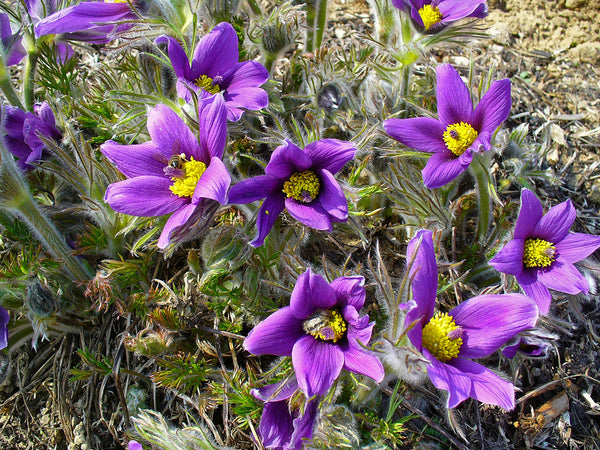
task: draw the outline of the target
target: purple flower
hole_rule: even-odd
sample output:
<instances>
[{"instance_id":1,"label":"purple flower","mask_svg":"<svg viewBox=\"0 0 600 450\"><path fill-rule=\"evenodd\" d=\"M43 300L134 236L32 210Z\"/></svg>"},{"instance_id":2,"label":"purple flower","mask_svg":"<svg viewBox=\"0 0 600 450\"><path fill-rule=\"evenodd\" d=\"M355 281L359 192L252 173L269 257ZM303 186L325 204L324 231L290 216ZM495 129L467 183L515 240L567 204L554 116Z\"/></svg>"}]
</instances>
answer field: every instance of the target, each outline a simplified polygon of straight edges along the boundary
<instances>
[{"instance_id":1,"label":"purple flower","mask_svg":"<svg viewBox=\"0 0 600 450\"><path fill-rule=\"evenodd\" d=\"M504 356L511 359L518 353L531 357L543 358L547 357L550 350L553 346L552 340L556 341L558 336L539 329L535 329L519 334L511 339L502 350Z\"/></svg>"},{"instance_id":2,"label":"purple flower","mask_svg":"<svg viewBox=\"0 0 600 450\"><path fill-rule=\"evenodd\" d=\"M437 99L439 120L426 117L403 119L389 119L384 122L384 128L389 135L400 142L414 149L432 154L422 172L425 186L432 188L441 187L454 179L468 168L473 158L473 152L491 149L491 136L508 116L511 108L510 81L506 79L493 82L474 110L469 90L456 70L448 64L437 66Z\"/></svg>"},{"instance_id":3,"label":"purple flower","mask_svg":"<svg viewBox=\"0 0 600 450\"><path fill-rule=\"evenodd\" d=\"M481 295L463 302L448 313L434 313L438 276L431 231L420 230L408 245L407 256L410 266L409 277L412 281L413 299L400 307L406 311L405 323L408 338L417 350L430 362L427 368L428 375L435 387L449 392L448 407L453 408L469 397L510 410L514 407L514 394L513 385L483 366L469 359L486 357L498 349L519 332L534 327L538 317L538 310L533 300L521 294L491 295Z\"/></svg>"},{"instance_id":4,"label":"purple flower","mask_svg":"<svg viewBox=\"0 0 600 450\"><path fill-rule=\"evenodd\" d=\"M143 450L143 445L134 440L130 440L128 444L128 450Z\"/></svg>"},{"instance_id":5,"label":"purple flower","mask_svg":"<svg viewBox=\"0 0 600 450\"><path fill-rule=\"evenodd\" d=\"M306 396L323 395L328 391L343 369L368 376L379 382L383 379L384 373L382 364L375 356L364 349L361 345L367 345L370 340L374 323L369 323L368 315L360 316L358 312L363 306L365 301L364 279L360 277L340 277L328 284L324 278L309 269L298 278L291 296L290 305L277 311L255 327L244 341L244 348L255 355L267 354L292 357L292 362L299 386Z\"/></svg>"},{"instance_id":6,"label":"purple flower","mask_svg":"<svg viewBox=\"0 0 600 450\"><path fill-rule=\"evenodd\" d=\"M333 176L354 156L356 149L352 143L333 139L325 139L308 144L303 150L289 141L275 149L265 169L266 174L242 181L232 187L229 194L230 204L239 204L248 203L265 198L258 215L257 222L258 234L251 244L255 247L261 246L278 216L285 207L294 218L304 224L318 230L332 231L332 222L346 222L348 215L347 203L343 190Z\"/></svg>"},{"instance_id":7,"label":"purple flower","mask_svg":"<svg viewBox=\"0 0 600 450\"><path fill-rule=\"evenodd\" d=\"M5 55L5 62L7 66L17 65L24 57L27 53L22 44L22 37L17 33L13 34L11 28L8 14L4 13L0 13L0 36L2 44L2 49Z\"/></svg>"},{"instance_id":8,"label":"purple flower","mask_svg":"<svg viewBox=\"0 0 600 450\"><path fill-rule=\"evenodd\" d=\"M412 19L415 24L427 31L431 31L435 32L449 24L467 17L486 18L488 11L486 0L391 0L394 6L404 11L409 11Z\"/></svg>"},{"instance_id":9,"label":"purple flower","mask_svg":"<svg viewBox=\"0 0 600 450\"><path fill-rule=\"evenodd\" d=\"M232 25L226 22L222 22L213 28L213 30L201 39L194 52L191 64L184 49L174 38L167 36L160 36L155 43L167 43L168 54L177 78L177 94L187 102L191 102L192 96L191 91L198 93L203 97L211 96L219 92L223 93L226 102L229 121L238 121L243 113L243 109L258 110L265 108L268 104L268 96L266 91L259 87L269 79L269 73L261 64L255 61L239 62L238 41L238 36Z\"/></svg>"},{"instance_id":10,"label":"purple flower","mask_svg":"<svg viewBox=\"0 0 600 450\"><path fill-rule=\"evenodd\" d=\"M9 339L8 330L9 314L7 310L0 306L0 350L6 348L8 344L8 337Z\"/></svg>"},{"instance_id":11,"label":"purple flower","mask_svg":"<svg viewBox=\"0 0 600 450\"><path fill-rule=\"evenodd\" d=\"M521 207L515 227L513 240L507 243L491 260L490 264L501 272L514 275L524 292L535 300L542 314L548 313L551 300L550 289L571 294L588 293L588 282L573 264L591 255L600 246L600 237L582 233L574 233L568 232L576 218L576 212L570 199L553 207L544 215L541 203L534 193L524 188L521 193Z\"/></svg>"},{"instance_id":12,"label":"purple flower","mask_svg":"<svg viewBox=\"0 0 600 450\"><path fill-rule=\"evenodd\" d=\"M225 203L230 182L230 176L224 164L221 160L226 142L226 110L222 96L218 95L199 103L199 123L200 143L181 118L166 105L158 105L149 112L147 125L151 140L142 144L124 145L109 141L102 145L101 151L128 179L111 184L106 191L105 200L115 211L136 216L152 217L173 213L167 221L158 241L158 248L165 248L169 243L171 233L183 226L200 210L206 207L205 200Z\"/></svg>"},{"instance_id":13,"label":"purple flower","mask_svg":"<svg viewBox=\"0 0 600 450\"><path fill-rule=\"evenodd\" d=\"M44 150L46 150L46 146L40 138L51 139L58 141L62 138L62 134L56 127L54 114L48 103L44 102L42 104L34 106L34 112L26 112L16 107L8 105L4 106L4 112L1 125L2 135L6 147L14 156L18 158L17 164L24 170L30 170L34 168L33 164L39 163L42 159Z\"/></svg>"},{"instance_id":14,"label":"purple flower","mask_svg":"<svg viewBox=\"0 0 600 450\"><path fill-rule=\"evenodd\" d=\"M279 383L272 384L259 389L253 389L252 394L257 398L265 402L263 412L258 430L264 447L277 449L294 450L303 448L303 439L311 439L316 422L320 397L308 401L301 411L300 403L296 404L291 398L298 388L298 381L294 378L283 385Z\"/></svg>"}]
</instances>

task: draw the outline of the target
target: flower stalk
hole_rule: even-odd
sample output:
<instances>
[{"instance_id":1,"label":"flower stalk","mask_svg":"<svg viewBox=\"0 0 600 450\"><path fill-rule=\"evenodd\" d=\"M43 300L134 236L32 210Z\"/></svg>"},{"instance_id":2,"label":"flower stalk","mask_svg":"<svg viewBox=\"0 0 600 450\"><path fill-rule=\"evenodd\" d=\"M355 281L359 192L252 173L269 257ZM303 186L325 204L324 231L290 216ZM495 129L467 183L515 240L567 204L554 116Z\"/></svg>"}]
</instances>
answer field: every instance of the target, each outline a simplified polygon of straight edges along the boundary
<instances>
[{"instance_id":1,"label":"flower stalk","mask_svg":"<svg viewBox=\"0 0 600 450\"><path fill-rule=\"evenodd\" d=\"M24 109L21 101L10 80L10 75L6 65L3 57L0 63L0 88L8 101L11 105Z\"/></svg>"},{"instance_id":2,"label":"flower stalk","mask_svg":"<svg viewBox=\"0 0 600 450\"><path fill-rule=\"evenodd\" d=\"M478 221L476 235L476 242L483 243L488 233L491 216L491 199L495 189L488 168L489 153L485 153L475 154L472 164L470 166L470 170L477 183L479 211Z\"/></svg>"}]
</instances>

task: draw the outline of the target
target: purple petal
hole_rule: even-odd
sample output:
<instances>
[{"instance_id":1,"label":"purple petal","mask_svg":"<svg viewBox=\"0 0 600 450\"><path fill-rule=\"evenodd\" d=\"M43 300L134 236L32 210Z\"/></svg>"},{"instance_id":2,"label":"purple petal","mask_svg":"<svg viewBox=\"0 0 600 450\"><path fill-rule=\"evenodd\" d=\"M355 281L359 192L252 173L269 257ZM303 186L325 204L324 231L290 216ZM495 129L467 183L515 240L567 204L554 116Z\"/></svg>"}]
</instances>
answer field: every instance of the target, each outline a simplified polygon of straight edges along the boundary
<instances>
[{"instance_id":1,"label":"purple petal","mask_svg":"<svg viewBox=\"0 0 600 450\"><path fill-rule=\"evenodd\" d=\"M227 136L227 110L224 99L222 95L217 94L200 101L199 104L199 127L200 145L202 150L202 154L208 154L213 157L222 158L226 144Z\"/></svg>"},{"instance_id":2,"label":"purple petal","mask_svg":"<svg viewBox=\"0 0 600 450\"><path fill-rule=\"evenodd\" d=\"M555 244L556 251L558 256L558 260L562 262L575 263L587 257L596 251L600 246L600 236L596 236L583 233L568 233L566 237L559 242Z\"/></svg>"},{"instance_id":3,"label":"purple petal","mask_svg":"<svg viewBox=\"0 0 600 450\"><path fill-rule=\"evenodd\" d=\"M293 432L293 419L290 413L288 404L284 401L272 401L265 403L258 430L263 445L267 448L276 448L283 449L290 440Z\"/></svg>"},{"instance_id":4,"label":"purple petal","mask_svg":"<svg viewBox=\"0 0 600 450\"><path fill-rule=\"evenodd\" d=\"M325 169L317 171L321 184L319 195L316 201L320 204L330 217L331 220L337 222L345 222L348 217L348 212L347 201L344 192L339 184L330 172Z\"/></svg>"},{"instance_id":5,"label":"purple petal","mask_svg":"<svg viewBox=\"0 0 600 450\"><path fill-rule=\"evenodd\" d=\"M226 22L222 22L216 26L206 35L201 40L198 44L193 55L192 64L190 75L190 81L194 81L202 75L205 75L214 80L218 77L225 80L235 69L239 60L238 45L238 37L236 32L232 25Z\"/></svg>"},{"instance_id":6,"label":"purple petal","mask_svg":"<svg viewBox=\"0 0 600 450\"><path fill-rule=\"evenodd\" d=\"M268 354L282 356L291 356L293 347L296 342L305 335L302 326L302 322L292 313L292 309L288 306L280 309L272 314L253 328L247 337L244 341L244 348L249 352L256 355Z\"/></svg>"},{"instance_id":7,"label":"purple petal","mask_svg":"<svg viewBox=\"0 0 600 450\"><path fill-rule=\"evenodd\" d=\"M444 0L439 2L438 6L444 22L456 21L468 17L472 17L475 12L478 11L481 5L485 5L485 0ZM481 12L477 15L480 16Z\"/></svg>"},{"instance_id":8,"label":"purple petal","mask_svg":"<svg viewBox=\"0 0 600 450\"><path fill-rule=\"evenodd\" d=\"M332 174L335 174L342 169L345 164L352 159L357 150L354 143L333 139L324 139L310 143L305 147L304 152L311 158L314 169L324 169L328 171Z\"/></svg>"},{"instance_id":9,"label":"purple petal","mask_svg":"<svg viewBox=\"0 0 600 450\"><path fill-rule=\"evenodd\" d=\"M313 435L313 431L316 424L316 419L318 414L319 398L317 398L308 402L305 407L304 414L296 418L293 423L294 430L287 448L291 450L299 450L303 448L305 439L311 439Z\"/></svg>"},{"instance_id":10,"label":"purple petal","mask_svg":"<svg viewBox=\"0 0 600 450\"><path fill-rule=\"evenodd\" d=\"M369 353L360 347L351 345L348 350L344 352L344 363L343 368L348 371L355 373L362 374L373 379L378 383L382 381L385 375L385 372L382 364L378 358L373 354Z\"/></svg>"},{"instance_id":11,"label":"purple petal","mask_svg":"<svg viewBox=\"0 0 600 450\"><path fill-rule=\"evenodd\" d=\"M355 276L353 277L340 277L332 281L329 285L335 292L338 306L352 305L358 312L364 305L366 297L366 293L364 285L364 277L360 276Z\"/></svg>"},{"instance_id":12,"label":"purple petal","mask_svg":"<svg viewBox=\"0 0 600 450\"><path fill-rule=\"evenodd\" d=\"M409 271L409 277L412 281L411 286L413 299L416 303L416 307L409 310L406 316L406 324L408 325L418 319L428 322L433 315L434 310L438 284L438 275L437 266L431 231L427 230L419 230L410 241L407 247L406 258Z\"/></svg>"},{"instance_id":13,"label":"purple petal","mask_svg":"<svg viewBox=\"0 0 600 450\"><path fill-rule=\"evenodd\" d=\"M458 72L449 64L438 65L436 70L437 80L437 89L436 87L439 120L445 126L457 123L464 122L469 124L473 124L473 108L470 93L468 88L461 78Z\"/></svg>"},{"instance_id":14,"label":"purple petal","mask_svg":"<svg viewBox=\"0 0 600 450\"><path fill-rule=\"evenodd\" d=\"M422 172L423 179L425 186L432 189L440 187L452 181L465 171L469 166L472 160L472 153L467 150L458 158L448 151L439 153L432 154Z\"/></svg>"},{"instance_id":15,"label":"purple petal","mask_svg":"<svg viewBox=\"0 0 600 450\"><path fill-rule=\"evenodd\" d=\"M185 51L179 42L175 38L164 35L159 37L155 41L156 44L167 44L167 50L169 59L177 77L185 79L189 79L190 69L190 65L188 57Z\"/></svg>"},{"instance_id":16,"label":"purple petal","mask_svg":"<svg viewBox=\"0 0 600 450\"><path fill-rule=\"evenodd\" d=\"M535 194L526 188L521 191L521 205L514 232L514 239L526 239L531 236L537 224L543 216L543 209L541 203Z\"/></svg>"},{"instance_id":17,"label":"purple petal","mask_svg":"<svg viewBox=\"0 0 600 450\"><path fill-rule=\"evenodd\" d=\"M114 183L108 186L105 196L105 201L110 205L112 209L118 212L134 216L149 217L160 216L171 213L191 202L188 197L180 197L172 193L169 188L172 183L168 178L152 176L139 176Z\"/></svg>"},{"instance_id":18,"label":"purple petal","mask_svg":"<svg viewBox=\"0 0 600 450\"><path fill-rule=\"evenodd\" d=\"M211 199L223 204L227 204L227 192L229 188L231 180L228 170L222 161L217 157L212 157L211 162L202 175L194 191L192 202L197 205L201 198Z\"/></svg>"},{"instance_id":19,"label":"purple petal","mask_svg":"<svg viewBox=\"0 0 600 450\"><path fill-rule=\"evenodd\" d=\"M337 300L335 292L333 289L321 275L313 273L310 268L298 277L290 299L290 306L293 314L297 319L302 320L309 318L312 314L321 309L329 309L336 305Z\"/></svg>"},{"instance_id":20,"label":"purple petal","mask_svg":"<svg viewBox=\"0 0 600 450\"><path fill-rule=\"evenodd\" d=\"M231 187L228 197L230 204L244 204L253 202L266 197L270 194L276 191L281 191L282 187L282 181L269 175L263 175L241 181Z\"/></svg>"},{"instance_id":21,"label":"purple petal","mask_svg":"<svg viewBox=\"0 0 600 450\"><path fill-rule=\"evenodd\" d=\"M557 243L564 239L567 235L576 218L576 211L569 199L551 208L539 221L533 231L533 237L540 238L552 243Z\"/></svg>"},{"instance_id":22,"label":"purple petal","mask_svg":"<svg viewBox=\"0 0 600 450\"><path fill-rule=\"evenodd\" d=\"M493 82L475 109L475 116L473 125L475 129L480 131L480 133L486 131L493 134L496 130L508 117L512 105L511 96L511 82L507 79L497 81Z\"/></svg>"},{"instance_id":23,"label":"purple petal","mask_svg":"<svg viewBox=\"0 0 600 450\"><path fill-rule=\"evenodd\" d=\"M8 330L8 325L10 317L8 311L1 306L0 307L0 350L6 348L8 344L8 337L9 339Z\"/></svg>"},{"instance_id":24,"label":"purple petal","mask_svg":"<svg viewBox=\"0 0 600 450\"><path fill-rule=\"evenodd\" d=\"M201 88L192 82L188 81L183 78L178 78L176 84L176 88L177 96L182 99L187 103L191 102L193 98L192 93L196 93L198 97L202 96L201 92Z\"/></svg>"},{"instance_id":25,"label":"purple petal","mask_svg":"<svg viewBox=\"0 0 600 450\"><path fill-rule=\"evenodd\" d=\"M429 359L431 363L427 368L427 372L432 384L439 389L449 392L447 403L447 408L454 408L465 400L470 397L471 387L471 380L468 375L454 366L440 362L425 349L423 349L425 357Z\"/></svg>"},{"instance_id":26,"label":"purple petal","mask_svg":"<svg viewBox=\"0 0 600 450\"><path fill-rule=\"evenodd\" d=\"M500 272L514 275L518 275L523 271L524 241L523 239L514 239L506 244L488 263Z\"/></svg>"},{"instance_id":27,"label":"purple petal","mask_svg":"<svg viewBox=\"0 0 600 450\"><path fill-rule=\"evenodd\" d=\"M300 389L304 392L307 397L311 397L315 395L324 395L333 384L341 372L344 362L344 356L339 346L332 344L318 341L313 337L308 335L299 339L294 346L292 352L292 361Z\"/></svg>"},{"instance_id":28,"label":"purple petal","mask_svg":"<svg viewBox=\"0 0 600 450\"><path fill-rule=\"evenodd\" d=\"M475 297L463 302L450 311L449 315L453 317L456 324L462 328L463 332L462 337L463 343L460 349L459 357L475 359L484 357L489 355L498 349L514 336L520 332L534 327L538 318L538 309L534 301L529 297L519 294L507 294L503 295L483 295Z\"/></svg>"},{"instance_id":29,"label":"purple petal","mask_svg":"<svg viewBox=\"0 0 600 450\"><path fill-rule=\"evenodd\" d=\"M128 444L128 450L143 450L143 445L138 442L134 440L130 440Z\"/></svg>"},{"instance_id":30,"label":"purple petal","mask_svg":"<svg viewBox=\"0 0 600 450\"><path fill-rule=\"evenodd\" d=\"M247 61L236 64L235 69L224 83L227 87L227 91L234 90L232 91L237 91L242 88L258 88L269 79L269 73L262 64L256 61Z\"/></svg>"},{"instance_id":31,"label":"purple petal","mask_svg":"<svg viewBox=\"0 0 600 450\"><path fill-rule=\"evenodd\" d=\"M254 247L258 247L262 246L266 237L270 231L277 218L284 208L285 203L283 194L274 194L266 197L259 211L257 219L257 228L258 232L256 238L249 244Z\"/></svg>"},{"instance_id":32,"label":"purple petal","mask_svg":"<svg viewBox=\"0 0 600 450\"><path fill-rule=\"evenodd\" d=\"M577 269L572 263L557 261L553 262L549 269L539 270L537 280L548 288L561 292L572 294L576 294L580 292L587 294L589 289L588 281Z\"/></svg>"},{"instance_id":33,"label":"purple petal","mask_svg":"<svg viewBox=\"0 0 600 450\"><path fill-rule=\"evenodd\" d=\"M126 176L130 178L139 176L150 175L158 177L165 177L164 169L168 164L168 158L161 152L156 147L153 142L148 142L141 144L127 145L123 145L113 141L107 141L100 148L101 152Z\"/></svg>"},{"instance_id":34,"label":"purple petal","mask_svg":"<svg viewBox=\"0 0 600 450\"><path fill-rule=\"evenodd\" d=\"M187 204L173 213L166 222L160 236L157 244L158 248L163 249L169 245L172 232L186 224L197 208L197 204Z\"/></svg>"},{"instance_id":35,"label":"purple petal","mask_svg":"<svg viewBox=\"0 0 600 450\"><path fill-rule=\"evenodd\" d=\"M310 203L303 203L291 198L286 198L285 205L290 215L300 222L312 228L319 230L325 230L331 233L332 229L331 219L329 215L317 200Z\"/></svg>"},{"instance_id":36,"label":"purple petal","mask_svg":"<svg viewBox=\"0 0 600 450\"><path fill-rule=\"evenodd\" d=\"M252 87L240 87L238 88L228 88L224 94L227 104L228 112L229 110L228 120L235 121L239 120L240 117L236 111L231 116L231 112L241 108L256 111L260 110L268 106L268 95L266 91L260 88Z\"/></svg>"},{"instance_id":37,"label":"purple petal","mask_svg":"<svg viewBox=\"0 0 600 450\"><path fill-rule=\"evenodd\" d=\"M62 65L66 64L74 55L76 53L70 45L59 41L55 43L56 59L57 62Z\"/></svg>"},{"instance_id":38,"label":"purple petal","mask_svg":"<svg viewBox=\"0 0 600 450\"><path fill-rule=\"evenodd\" d=\"M519 284L527 296L531 297L536 303L541 314L546 314L548 313L551 301L551 295L548 289L537 277L538 270L534 269L535 270L525 270L519 275L516 278Z\"/></svg>"},{"instance_id":39,"label":"purple petal","mask_svg":"<svg viewBox=\"0 0 600 450\"><path fill-rule=\"evenodd\" d=\"M291 142L286 140L284 144L276 148L272 154L270 160L265 169L265 173L281 179L288 179L293 173L307 171L312 165L312 161L308 155L297 146Z\"/></svg>"},{"instance_id":40,"label":"purple petal","mask_svg":"<svg viewBox=\"0 0 600 450\"><path fill-rule=\"evenodd\" d=\"M285 400L292 396L298 390L298 384L296 378L292 377L293 378L265 386L259 389L253 389L252 394L254 397L265 402L271 402Z\"/></svg>"},{"instance_id":41,"label":"purple petal","mask_svg":"<svg viewBox=\"0 0 600 450\"><path fill-rule=\"evenodd\" d=\"M446 152L447 148L443 139L443 134L446 129L442 123L435 119L423 117L418 118L400 119L389 119L384 122L384 127L387 134L401 143L413 149L429 153Z\"/></svg>"}]
</instances>

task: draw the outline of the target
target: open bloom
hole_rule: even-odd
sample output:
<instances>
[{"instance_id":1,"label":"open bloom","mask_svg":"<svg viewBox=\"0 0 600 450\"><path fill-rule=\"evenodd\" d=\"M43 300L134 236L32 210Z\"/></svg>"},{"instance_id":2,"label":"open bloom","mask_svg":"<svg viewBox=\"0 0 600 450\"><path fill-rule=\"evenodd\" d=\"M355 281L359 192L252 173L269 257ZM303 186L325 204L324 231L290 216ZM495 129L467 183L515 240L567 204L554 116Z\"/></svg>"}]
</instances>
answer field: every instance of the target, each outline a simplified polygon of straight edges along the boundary
<instances>
[{"instance_id":1,"label":"open bloom","mask_svg":"<svg viewBox=\"0 0 600 450\"><path fill-rule=\"evenodd\" d=\"M167 51L177 78L177 95L188 102L192 99L191 91L198 93L202 98L222 92L225 99L228 111L228 119L232 121L238 121L243 113L243 109L258 110L265 108L268 104L268 96L266 91L259 87L269 79L269 73L258 61L239 62L238 37L236 32L232 25L226 22L222 22L216 26L200 40L194 52L191 64L182 46L174 38L167 36L160 36L155 43L168 43Z\"/></svg>"},{"instance_id":2,"label":"open bloom","mask_svg":"<svg viewBox=\"0 0 600 450\"><path fill-rule=\"evenodd\" d=\"M468 17L479 18L486 18L488 11L486 0L392 0L393 5L398 8L409 12L414 23L420 27L427 31L436 31L451 23Z\"/></svg>"},{"instance_id":3,"label":"open bloom","mask_svg":"<svg viewBox=\"0 0 600 450\"><path fill-rule=\"evenodd\" d=\"M511 108L510 81L506 79L494 81L474 110L469 90L456 70L449 63L436 67L438 120L426 117L403 119L389 119L384 122L384 128L391 137L416 150L432 154L422 172L425 186L432 188L440 187L452 181L470 166L475 151L488 151L491 147L491 138L496 129L506 120Z\"/></svg>"},{"instance_id":4,"label":"open bloom","mask_svg":"<svg viewBox=\"0 0 600 450\"><path fill-rule=\"evenodd\" d=\"M7 13L0 13L0 37L2 44L2 50L5 56L5 62L7 66L17 65L24 57L27 53L22 44L22 37L17 33L13 33L11 29L9 17Z\"/></svg>"},{"instance_id":5,"label":"open bloom","mask_svg":"<svg viewBox=\"0 0 600 450\"><path fill-rule=\"evenodd\" d=\"M437 388L449 391L448 407L453 408L469 397L510 410L514 407L514 392L512 384L471 359L486 357L498 349L518 333L535 326L538 316L538 310L533 300L521 294L491 295L481 295L463 302L448 313L434 312L438 281L437 269L431 232L421 229L408 245L407 256L410 266L409 276L412 280L413 299L400 307L406 310L405 325L410 342L429 361L427 372L430 379Z\"/></svg>"},{"instance_id":6,"label":"open bloom","mask_svg":"<svg viewBox=\"0 0 600 450\"><path fill-rule=\"evenodd\" d=\"M221 160L226 142L226 112L223 98L219 95L200 103L199 114L200 143L181 118L166 105L158 105L149 112L147 125L151 140L142 144L124 145L109 141L102 145L101 151L128 179L111 184L106 191L105 200L115 211L130 215L150 217L173 213L167 221L158 241L159 248L166 248L172 232L186 224L195 213L205 207L205 201L226 202L227 190L230 184L230 176L224 164Z\"/></svg>"},{"instance_id":7,"label":"open bloom","mask_svg":"<svg viewBox=\"0 0 600 450\"><path fill-rule=\"evenodd\" d=\"M285 207L294 218L304 224L318 230L332 231L332 222L346 222L348 215L347 203L343 190L333 176L354 156L356 149L352 143L333 139L325 139L308 144L303 150L289 141L275 149L265 169L266 174L242 181L232 187L229 194L229 203L234 204L248 203L264 198L257 220L258 235L250 244L256 247L261 246L278 216Z\"/></svg>"},{"instance_id":8,"label":"open bloom","mask_svg":"<svg viewBox=\"0 0 600 450\"><path fill-rule=\"evenodd\" d=\"M42 160L43 154L46 147L41 138L57 140L61 139L62 135L56 126L55 117L50 106L45 102L34 106L34 112L26 112L18 108L9 105L5 106L1 126L3 138L6 147L14 156L18 158L17 163L23 170L29 170L33 169L33 164L38 163Z\"/></svg>"},{"instance_id":9,"label":"open bloom","mask_svg":"<svg viewBox=\"0 0 600 450\"><path fill-rule=\"evenodd\" d=\"M292 357L292 362L299 386L306 396L323 395L328 391L343 369L368 376L379 382L383 379L384 373L383 367L377 357L365 350L361 345L367 345L370 340L374 323L370 323L367 315L360 317L358 311L363 307L365 300L364 278L360 277L340 277L329 283L320 275L312 273L310 268L298 278L291 296L290 305L277 311L255 327L244 341L245 350L257 355L267 354Z\"/></svg>"},{"instance_id":10,"label":"open bloom","mask_svg":"<svg viewBox=\"0 0 600 450\"><path fill-rule=\"evenodd\" d=\"M589 288L588 281L578 270L574 264L590 255L600 247L600 237L582 233L574 233L568 232L576 218L576 211L569 199L553 207L544 215L541 203L534 193L524 188L521 193L521 207L515 227L513 240L507 243L491 260L490 264L501 272L514 275L525 293L535 299L542 314L546 314L549 310L551 299L550 289L570 294L587 293Z\"/></svg>"},{"instance_id":11,"label":"open bloom","mask_svg":"<svg viewBox=\"0 0 600 450\"><path fill-rule=\"evenodd\" d=\"M138 442L134 440L130 440L128 444L128 450L143 450L143 445Z\"/></svg>"},{"instance_id":12,"label":"open bloom","mask_svg":"<svg viewBox=\"0 0 600 450\"><path fill-rule=\"evenodd\" d=\"M8 331L9 313L4 308L0 306L0 350L6 348L8 344Z\"/></svg>"}]
</instances>

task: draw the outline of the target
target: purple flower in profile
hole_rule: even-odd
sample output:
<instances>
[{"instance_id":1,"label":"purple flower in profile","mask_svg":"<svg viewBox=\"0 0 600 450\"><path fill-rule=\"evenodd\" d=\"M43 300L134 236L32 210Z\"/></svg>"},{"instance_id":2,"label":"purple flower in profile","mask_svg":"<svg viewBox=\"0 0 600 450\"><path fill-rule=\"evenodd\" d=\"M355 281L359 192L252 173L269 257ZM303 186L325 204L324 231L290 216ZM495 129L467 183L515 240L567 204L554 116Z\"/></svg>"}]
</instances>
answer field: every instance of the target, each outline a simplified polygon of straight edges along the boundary
<instances>
[{"instance_id":1,"label":"purple flower in profile","mask_svg":"<svg viewBox=\"0 0 600 450\"><path fill-rule=\"evenodd\" d=\"M400 307L406 311L405 324L410 342L428 360L427 373L434 386L449 392L447 407L453 408L469 397L510 410L514 407L514 394L513 385L483 366L470 360L488 356L520 332L535 326L538 316L538 310L533 300L521 294L491 295L481 295L463 302L448 313L434 313L438 282L438 276L431 231L420 230L408 245L407 254L410 269L408 278L412 280L413 299Z\"/></svg>"},{"instance_id":2,"label":"purple flower in profile","mask_svg":"<svg viewBox=\"0 0 600 450\"><path fill-rule=\"evenodd\" d=\"M9 313L0 305L0 350L6 348L8 344L8 331Z\"/></svg>"},{"instance_id":3,"label":"purple flower in profile","mask_svg":"<svg viewBox=\"0 0 600 450\"><path fill-rule=\"evenodd\" d=\"M403 119L389 119L384 122L384 128L391 137L406 145L419 151L432 153L422 173L425 186L432 188L440 187L452 181L470 166L475 151L486 151L490 149L492 135L508 116L511 108L510 81L506 79L493 82L474 110L469 90L456 70L449 64L437 66L437 90L438 120L426 117Z\"/></svg>"},{"instance_id":4,"label":"purple flower in profile","mask_svg":"<svg viewBox=\"0 0 600 450\"><path fill-rule=\"evenodd\" d=\"M180 229L211 201L225 203L230 182L230 176L224 164L221 160L226 142L226 110L222 96L218 95L199 103L199 130L200 142L180 117L166 105L158 105L149 112L147 125L151 140L142 144L124 145L109 141L102 145L101 151L128 179L108 185L104 200L116 211L135 216L153 217L173 213L167 221L158 241L158 248L164 248L169 244L171 233Z\"/></svg>"},{"instance_id":5,"label":"purple flower in profile","mask_svg":"<svg viewBox=\"0 0 600 450\"><path fill-rule=\"evenodd\" d=\"M383 379L384 373L383 366L377 358L362 347L368 345L374 324L369 322L368 314L360 317L358 311L363 307L365 300L364 278L360 277L340 277L329 283L321 276L313 273L309 269L299 277L291 295L290 305L275 312L251 330L244 342L244 348L251 353L257 355L267 354L292 357L292 363L299 386L306 396L323 395L328 391L343 369L368 376L379 382Z\"/></svg>"},{"instance_id":6,"label":"purple flower in profile","mask_svg":"<svg viewBox=\"0 0 600 450\"><path fill-rule=\"evenodd\" d=\"M257 222L258 234L251 244L255 247L262 246L275 221L284 208L298 221L317 230L332 231L332 222L346 222L348 215L347 203L343 190L333 176L354 156L356 149L352 143L333 139L325 139L308 144L303 150L289 141L275 149L265 169L266 174L242 181L232 187L229 194L229 203L234 204L250 203L265 198L259 212Z\"/></svg>"},{"instance_id":7,"label":"purple flower in profile","mask_svg":"<svg viewBox=\"0 0 600 450\"><path fill-rule=\"evenodd\" d=\"M600 237L582 233L574 233L568 232L576 218L576 211L569 199L553 207L544 216L541 202L529 189L523 189L521 193L521 207L515 227L513 240L509 242L490 260L490 264L500 272L514 275L525 294L535 299L542 314L548 313L551 301L550 289L571 294L588 293L589 287L587 279L581 274L574 264L590 255L600 247Z\"/></svg>"},{"instance_id":8,"label":"purple flower in profile","mask_svg":"<svg viewBox=\"0 0 600 450\"><path fill-rule=\"evenodd\" d=\"M279 383L272 384L259 389L252 389L252 395L265 403L258 430L263 446L267 448L294 450L303 448L303 439L311 439L317 419L320 398L316 397L308 401L302 409L300 404L294 403L292 397L299 387L295 378L283 384Z\"/></svg>"},{"instance_id":9,"label":"purple flower in profile","mask_svg":"<svg viewBox=\"0 0 600 450\"><path fill-rule=\"evenodd\" d=\"M128 444L128 450L143 450L143 445L138 442L134 440L130 440Z\"/></svg>"},{"instance_id":10,"label":"purple flower in profile","mask_svg":"<svg viewBox=\"0 0 600 450\"><path fill-rule=\"evenodd\" d=\"M156 44L167 43L168 55L178 80L177 87L178 96L190 103L192 96L191 91L198 93L202 98L222 92L226 102L228 113L228 121L239 121L245 109L257 111L268 106L268 93L259 87L269 79L269 73L259 62L253 61L239 62L238 41L238 36L232 25L226 22L222 22L213 28L211 32L204 36L197 45L190 65L188 57L184 49L174 38L167 36L161 36L156 40Z\"/></svg>"},{"instance_id":11,"label":"purple flower in profile","mask_svg":"<svg viewBox=\"0 0 600 450\"><path fill-rule=\"evenodd\" d=\"M557 340L558 336L541 329L535 329L519 334L511 339L502 350L502 354L506 357L512 359L518 353L528 357L539 358L543 358L547 357L549 352L553 347L554 343L552 342Z\"/></svg>"},{"instance_id":12,"label":"purple flower in profile","mask_svg":"<svg viewBox=\"0 0 600 450\"><path fill-rule=\"evenodd\" d=\"M9 17L7 13L0 13L0 36L2 44L2 49L5 56L5 64L8 66L16 65L23 59L26 54L26 51L22 44L22 37L17 33L13 33L11 29Z\"/></svg>"},{"instance_id":13,"label":"purple flower in profile","mask_svg":"<svg viewBox=\"0 0 600 450\"><path fill-rule=\"evenodd\" d=\"M30 170L35 167L32 165L39 163L42 159L46 147L41 138L47 139L60 140L63 136L56 126L55 117L48 103L44 102L34 106L34 112L26 112L16 107L5 105L1 124L2 136L7 149L17 158L17 165L24 170Z\"/></svg>"},{"instance_id":14,"label":"purple flower in profile","mask_svg":"<svg viewBox=\"0 0 600 450\"><path fill-rule=\"evenodd\" d=\"M396 7L404 11L408 11L414 23L424 30L436 32L451 23L468 17L479 18L486 18L488 11L486 0L392 0L392 4Z\"/></svg>"}]
</instances>

